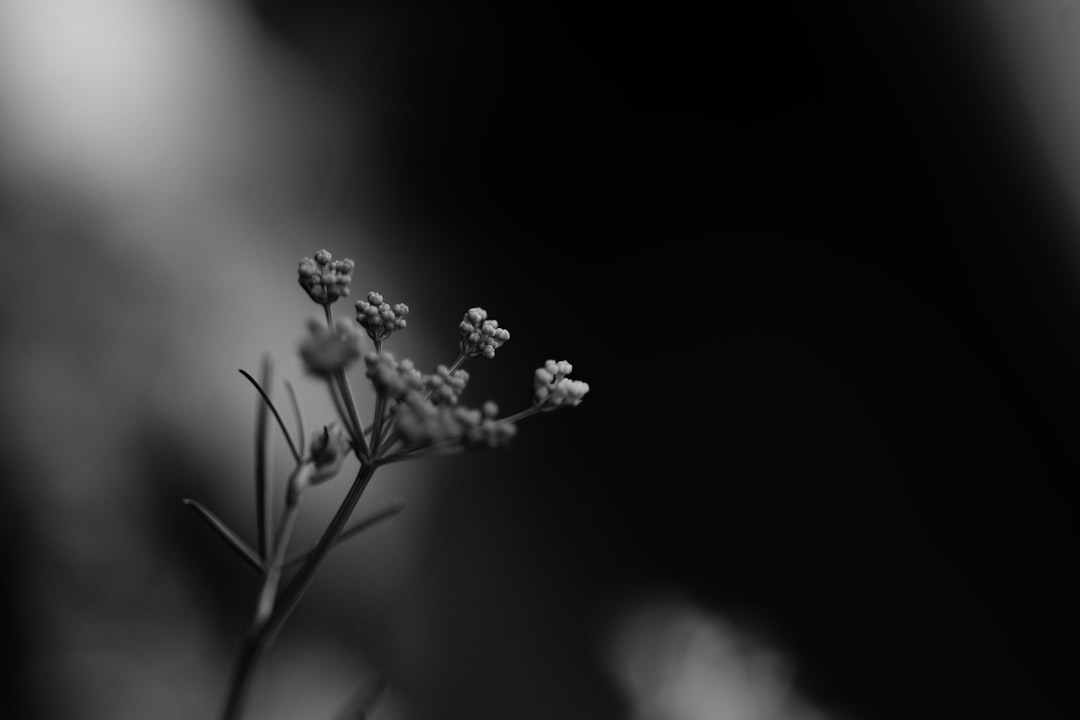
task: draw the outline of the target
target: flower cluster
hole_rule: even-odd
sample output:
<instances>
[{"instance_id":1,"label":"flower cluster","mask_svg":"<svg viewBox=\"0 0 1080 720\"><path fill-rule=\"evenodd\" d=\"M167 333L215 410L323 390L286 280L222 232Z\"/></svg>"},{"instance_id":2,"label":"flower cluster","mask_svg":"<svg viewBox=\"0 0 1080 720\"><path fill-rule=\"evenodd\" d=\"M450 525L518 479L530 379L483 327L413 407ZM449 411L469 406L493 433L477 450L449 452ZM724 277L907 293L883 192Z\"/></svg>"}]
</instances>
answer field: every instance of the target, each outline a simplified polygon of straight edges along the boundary
<instances>
[{"instance_id":1,"label":"flower cluster","mask_svg":"<svg viewBox=\"0 0 1080 720\"><path fill-rule=\"evenodd\" d=\"M461 406L436 405L414 392L395 408L397 428L411 445L427 445L445 441L457 440L469 449L494 448L504 446L516 433L516 426L510 422L496 418L498 407L492 402L485 403L482 409L472 409Z\"/></svg>"},{"instance_id":2,"label":"flower cluster","mask_svg":"<svg viewBox=\"0 0 1080 720\"><path fill-rule=\"evenodd\" d=\"M357 322L363 327L374 342L380 343L387 338L396 330L400 330L406 328L406 321L405 317L409 311L408 305L401 303L391 306L385 302L382 295L374 291L369 293L366 300L360 300L356 302Z\"/></svg>"},{"instance_id":3,"label":"flower cluster","mask_svg":"<svg viewBox=\"0 0 1080 720\"><path fill-rule=\"evenodd\" d=\"M469 357L482 356L489 359L494 358L496 350L511 337L509 333L505 328L500 328L496 320L488 318L487 311L480 307L475 307L468 310L458 327L461 333L460 349L462 353Z\"/></svg>"},{"instance_id":4,"label":"flower cluster","mask_svg":"<svg viewBox=\"0 0 1080 720\"><path fill-rule=\"evenodd\" d=\"M361 335L355 326L346 319L339 322L331 329L314 319L308 321L309 334L300 345L299 351L306 370L311 374L319 376L330 376L345 369L362 354L360 349Z\"/></svg>"},{"instance_id":5,"label":"flower cluster","mask_svg":"<svg viewBox=\"0 0 1080 720\"><path fill-rule=\"evenodd\" d=\"M321 305L328 305L349 294L349 285L354 267L354 262L349 259L334 261L330 253L325 250L320 250L311 258L305 257L300 260L298 271L299 282L312 300Z\"/></svg>"},{"instance_id":6,"label":"flower cluster","mask_svg":"<svg viewBox=\"0 0 1080 720\"><path fill-rule=\"evenodd\" d=\"M457 405L460 395L465 389L469 376L468 372L463 369L458 369L451 372L447 366L439 364L434 374L424 376L424 386L430 400L437 405Z\"/></svg>"},{"instance_id":7,"label":"flower cluster","mask_svg":"<svg viewBox=\"0 0 1080 720\"><path fill-rule=\"evenodd\" d=\"M544 411L549 411L562 407L579 405L590 388L586 382L572 380L567 377L572 371L572 365L566 361L547 360L544 367L536 369L534 380L534 407Z\"/></svg>"},{"instance_id":8,"label":"flower cluster","mask_svg":"<svg viewBox=\"0 0 1080 720\"><path fill-rule=\"evenodd\" d=\"M354 264L350 259L334 260L329 252L322 250L299 262L298 280L310 299L321 306L325 321L309 320L307 333L298 346L304 370L324 380L338 419L324 425L304 444L304 419L292 386L287 384L301 442L297 442L275 406L270 392L271 362L265 359L260 380L241 370L264 400L257 415L255 491L257 545L253 547L209 510L193 500L185 501L234 551L256 570L262 582L227 696L224 718L240 718L247 687L263 649L281 628L336 545L402 510L399 502L348 527L350 517L376 470L387 464L425 457L504 447L517 434L516 422L554 409L579 405L590 388L586 383L569 379L570 362L549 360L535 372L533 406L500 418L497 404L488 401L479 408L465 407L459 401L471 376L460 366L473 356L491 359L511 335L481 307L470 308L460 323L459 355L449 367L439 364L431 375L422 374L411 361L382 352L382 342L405 327L409 308L403 303L390 306L377 291L355 303L356 319L335 319L331 304L348 295ZM304 491L339 475L350 455L360 462L354 481L316 543L310 550L289 552ZM268 460L272 457L270 415L277 422L295 462L279 513L273 494L279 485L271 475ZM349 368L362 357L376 395L372 420L365 425L349 381ZM363 353L364 333L374 342L374 352Z\"/></svg>"},{"instance_id":9,"label":"flower cluster","mask_svg":"<svg viewBox=\"0 0 1080 720\"><path fill-rule=\"evenodd\" d=\"M497 419L498 407L494 402L487 401L480 411L473 410L469 411L467 420L470 424L463 437L463 442L468 449L492 449L505 446L516 433L517 427L511 422Z\"/></svg>"},{"instance_id":10,"label":"flower cluster","mask_svg":"<svg viewBox=\"0 0 1080 720\"><path fill-rule=\"evenodd\" d=\"M385 352L381 353L369 352L364 357L364 361L367 367L366 374L371 381L378 393L385 393L390 399L399 399L411 392L420 392L424 387L424 377L409 359L396 360L393 354Z\"/></svg>"}]
</instances>

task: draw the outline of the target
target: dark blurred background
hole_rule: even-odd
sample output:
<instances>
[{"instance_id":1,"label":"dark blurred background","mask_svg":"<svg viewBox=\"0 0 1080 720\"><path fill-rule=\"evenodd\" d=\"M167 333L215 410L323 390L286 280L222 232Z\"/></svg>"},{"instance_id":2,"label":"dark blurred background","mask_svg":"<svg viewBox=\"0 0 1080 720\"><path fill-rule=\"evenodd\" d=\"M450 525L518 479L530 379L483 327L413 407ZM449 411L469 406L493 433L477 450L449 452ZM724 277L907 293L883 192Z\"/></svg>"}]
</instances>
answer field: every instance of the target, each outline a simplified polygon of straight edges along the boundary
<instances>
[{"instance_id":1,"label":"dark blurred background","mask_svg":"<svg viewBox=\"0 0 1080 720\"><path fill-rule=\"evenodd\" d=\"M17 169L5 171L0 233L7 250L1 320L11 393L4 419L4 558L13 578L5 595L12 699L26 718L58 716L55 692L81 698L85 717L194 717L214 712L253 584L178 501L208 495L239 518L247 502L250 426L198 425L217 409L243 424L254 403L234 371L273 349L286 375L298 372L289 354L308 307L291 277L294 260L323 246L358 260L358 292L377 286L409 303L418 319L398 346L425 366L450 359L460 312L480 303L514 334L495 362L472 361L471 401L494 397L508 413L529 402L531 371L548 358L567 359L592 389L581 408L527 420L509 452L432 461L372 490L411 501L405 515L342 552L274 649L253 699L261 717L331 717L353 688L384 672L392 688L380 711L386 718L841 718L1074 717L1077 631L1076 453L1080 319L1072 137L1046 129L1071 111L1068 82L1080 16L1072 3L1032 2L1019 20L992 2L666 4L655 6L356 3L249 1L202 20L256 39L235 70L193 62L192 77L237 77L194 96L236 108L184 120L223 144L206 152L199 133L162 135L167 170L152 164L98 191L108 179L73 175L53 152L18 154L31 135L0 134ZM56 540L67 516L88 537L118 535L97 554ZM0 104L37 99L34 68L0 88ZM237 48L233 36L202 46L204 28L193 21L187 54ZM102 490L116 457L123 458L127 506ZM93 465L82 492L38 476ZM193 152L213 157L185 183L175 161ZM106 407L115 432L87 429ZM175 181L144 188L158 170Z\"/></svg>"}]
</instances>

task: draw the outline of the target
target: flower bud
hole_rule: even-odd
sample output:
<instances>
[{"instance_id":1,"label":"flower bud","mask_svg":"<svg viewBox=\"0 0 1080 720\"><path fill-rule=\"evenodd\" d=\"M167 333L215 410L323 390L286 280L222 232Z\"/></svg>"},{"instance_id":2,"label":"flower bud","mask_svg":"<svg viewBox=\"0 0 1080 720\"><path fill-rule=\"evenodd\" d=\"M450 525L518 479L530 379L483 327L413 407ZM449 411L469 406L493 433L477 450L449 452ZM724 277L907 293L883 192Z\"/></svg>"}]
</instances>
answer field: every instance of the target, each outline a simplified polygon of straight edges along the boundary
<instances>
[{"instance_id":1,"label":"flower bud","mask_svg":"<svg viewBox=\"0 0 1080 720\"><path fill-rule=\"evenodd\" d=\"M483 356L489 359L494 358L496 350L509 339L510 333L504 328L500 328L497 320L489 319L486 311L478 306L468 310L459 326L461 335L460 348L461 352L470 357Z\"/></svg>"},{"instance_id":2,"label":"flower bud","mask_svg":"<svg viewBox=\"0 0 1080 720\"><path fill-rule=\"evenodd\" d=\"M332 330L318 321L311 319L308 324L309 335L301 343L299 350L305 369L311 374L319 376L330 376L345 369L361 356L360 342L361 336L354 326L346 319L340 320Z\"/></svg>"},{"instance_id":3,"label":"flower bud","mask_svg":"<svg viewBox=\"0 0 1080 720\"><path fill-rule=\"evenodd\" d=\"M394 331L404 329L406 325L405 317L408 313L409 309L405 303L399 303L392 306L384 301L383 296L376 292L370 292L365 300L361 300L356 303L357 321L366 331L374 342L380 343L390 336Z\"/></svg>"},{"instance_id":4,"label":"flower bud","mask_svg":"<svg viewBox=\"0 0 1080 720\"><path fill-rule=\"evenodd\" d=\"M316 485L331 479L337 475L351 451L351 439L343 427L336 421L314 434L311 443L311 460L315 466L309 480L309 485Z\"/></svg>"},{"instance_id":5,"label":"flower bud","mask_svg":"<svg viewBox=\"0 0 1080 720\"><path fill-rule=\"evenodd\" d=\"M566 361L547 360L544 367L536 369L534 376L534 406L543 411L551 411L559 408L579 405L589 390L588 384L581 381L571 380L567 376L572 370L572 365Z\"/></svg>"},{"instance_id":6,"label":"flower bud","mask_svg":"<svg viewBox=\"0 0 1080 720\"><path fill-rule=\"evenodd\" d=\"M325 250L320 250L311 258L305 257L300 260L298 271L298 281L312 300L321 305L328 305L349 294L349 285L355 264L351 259L334 261L330 253Z\"/></svg>"}]
</instances>

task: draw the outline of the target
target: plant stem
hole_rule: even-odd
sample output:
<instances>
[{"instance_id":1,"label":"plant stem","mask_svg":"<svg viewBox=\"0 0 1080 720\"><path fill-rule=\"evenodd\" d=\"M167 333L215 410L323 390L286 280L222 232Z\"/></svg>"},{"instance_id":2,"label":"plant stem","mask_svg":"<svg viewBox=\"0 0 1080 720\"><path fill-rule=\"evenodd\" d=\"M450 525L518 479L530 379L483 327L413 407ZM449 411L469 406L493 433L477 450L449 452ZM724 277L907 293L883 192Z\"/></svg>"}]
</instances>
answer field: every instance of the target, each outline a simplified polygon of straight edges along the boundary
<instances>
[{"instance_id":1,"label":"plant stem","mask_svg":"<svg viewBox=\"0 0 1080 720\"><path fill-rule=\"evenodd\" d=\"M385 391L381 390L377 393L370 448L372 458L377 456L382 444L381 433L382 435L383 416L385 412L385 405L386 395Z\"/></svg>"},{"instance_id":2,"label":"plant stem","mask_svg":"<svg viewBox=\"0 0 1080 720\"><path fill-rule=\"evenodd\" d=\"M285 509L274 546L273 556L268 566L263 585L257 605L255 619L256 623L263 624L268 620L272 613L285 559L286 549L295 524L299 508L299 493L297 493L295 499L291 498Z\"/></svg>"},{"instance_id":3,"label":"plant stem","mask_svg":"<svg viewBox=\"0 0 1080 720\"><path fill-rule=\"evenodd\" d=\"M251 622L247 630L235 665L223 716L224 720L238 720L246 702L255 668L272 641L272 636L267 632L269 621L272 615L286 551L298 513L302 486L312 466L303 465L296 468L290 478L286 507L271 550L271 557L266 565Z\"/></svg>"},{"instance_id":4,"label":"plant stem","mask_svg":"<svg viewBox=\"0 0 1080 720\"><path fill-rule=\"evenodd\" d=\"M468 355L462 351L459 355L448 369L449 373L451 374L461 367L468 358Z\"/></svg>"},{"instance_id":5,"label":"plant stem","mask_svg":"<svg viewBox=\"0 0 1080 720\"><path fill-rule=\"evenodd\" d=\"M349 424L353 429L351 433L354 444L357 448L357 456L366 464L370 459L370 451L363 430L363 424L360 420L354 397L345 370L339 370L336 375L348 418Z\"/></svg>"},{"instance_id":6,"label":"plant stem","mask_svg":"<svg viewBox=\"0 0 1080 720\"><path fill-rule=\"evenodd\" d=\"M266 638L272 640L310 586L316 573L326 559L349 519L358 501L369 483L377 468L371 464L364 464L359 471L343 501L315 547L306 557L304 564L286 587L279 598L274 610L263 629Z\"/></svg>"},{"instance_id":7,"label":"plant stem","mask_svg":"<svg viewBox=\"0 0 1080 720\"><path fill-rule=\"evenodd\" d=\"M540 412L539 408L535 407L531 407L513 414L504 418L499 418L503 422L515 423Z\"/></svg>"},{"instance_id":8,"label":"plant stem","mask_svg":"<svg viewBox=\"0 0 1080 720\"><path fill-rule=\"evenodd\" d=\"M222 716L223 720L239 720L248 696L254 670L266 648L268 640L263 628L253 627L248 629L235 665L229 688L229 692L224 712Z\"/></svg>"}]
</instances>

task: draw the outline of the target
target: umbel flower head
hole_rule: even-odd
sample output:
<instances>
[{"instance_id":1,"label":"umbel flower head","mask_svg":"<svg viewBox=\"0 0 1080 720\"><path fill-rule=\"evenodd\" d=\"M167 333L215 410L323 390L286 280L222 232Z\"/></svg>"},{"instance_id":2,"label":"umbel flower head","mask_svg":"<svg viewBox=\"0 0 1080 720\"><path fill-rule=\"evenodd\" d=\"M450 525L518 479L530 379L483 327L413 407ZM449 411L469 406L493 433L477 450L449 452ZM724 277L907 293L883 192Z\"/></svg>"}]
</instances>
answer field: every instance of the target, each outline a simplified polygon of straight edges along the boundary
<instances>
[{"instance_id":1,"label":"umbel flower head","mask_svg":"<svg viewBox=\"0 0 1080 720\"><path fill-rule=\"evenodd\" d=\"M317 304L328 305L349 294L348 286L352 278L354 262L348 259L334 261L329 251L321 250L311 258L305 257L300 260L298 271L299 283Z\"/></svg>"},{"instance_id":2,"label":"umbel flower head","mask_svg":"<svg viewBox=\"0 0 1080 720\"><path fill-rule=\"evenodd\" d=\"M334 328L329 328L315 319L310 319L308 324L309 335L301 342L299 350L305 368L309 373L319 376L330 376L345 369L362 355L360 346L362 337L356 327L346 319L339 321Z\"/></svg>"},{"instance_id":3,"label":"umbel flower head","mask_svg":"<svg viewBox=\"0 0 1080 720\"><path fill-rule=\"evenodd\" d=\"M385 302L382 295L374 291L368 293L367 299L357 301L355 305L357 313L357 323L363 327L374 342L381 342L390 336L394 331L404 329L406 325L406 316L410 310L405 303L399 303L392 306Z\"/></svg>"},{"instance_id":4,"label":"umbel flower head","mask_svg":"<svg viewBox=\"0 0 1080 720\"><path fill-rule=\"evenodd\" d=\"M516 426L510 422L496 419L498 408L493 402L486 403L482 409L472 409L460 406L435 405L416 392L409 394L395 409L397 427L410 444L424 445L453 440L458 440L465 448L474 449L494 448L504 446L516 433Z\"/></svg>"},{"instance_id":5,"label":"umbel flower head","mask_svg":"<svg viewBox=\"0 0 1080 720\"><path fill-rule=\"evenodd\" d=\"M451 372L447 366L439 364L434 374L424 376L424 386L432 402L437 405L457 405L460 395L466 387L469 376L468 372L463 369L458 369Z\"/></svg>"},{"instance_id":6,"label":"umbel flower head","mask_svg":"<svg viewBox=\"0 0 1080 720\"><path fill-rule=\"evenodd\" d=\"M561 407L575 406L580 404L585 394L590 390L586 382L572 380L567 377L572 371L572 364L566 361L547 360L544 367L536 369L534 380L534 406L543 411L555 410Z\"/></svg>"},{"instance_id":7,"label":"umbel flower head","mask_svg":"<svg viewBox=\"0 0 1080 720\"><path fill-rule=\"evenodd\" d=\"M480 411L473 410L469 411L469 418L470 424L463 438L463 442L468 449L492 449L505 446L516 433L517 428L513 423L497 419L498 407L494 402L488 401L483 406Z\"/></svg>"},{"instance_id":8,"label":"umbel flower head","mask_svg":"<svg viewBox=\"0 0 1080 720\"><path fill-rule=\"evenodd\" d=\"M496 320L488 318L487 311L480 307L474 307L467 311L459 326L461 334L460 349L462 353L469 357L482 356L489 359L494 358L496 350L511 337L507 329L501 328Z\"/></svg>"},{"instance_id":9,"label":"umbel flower head","mask_svg":"<svg viewBox=\"0 0 1080 720\"><path fill-rule=\"evenodd\" d=\"M420 392L424 386L424 378L420 372L409 359L396 360L392 353L384 352L380 353L370 352L364 356L364 361L367 367L366 374L378 392L385 393L390 399L399 399L411 392Z\"/></svg>"}]
</instances>

